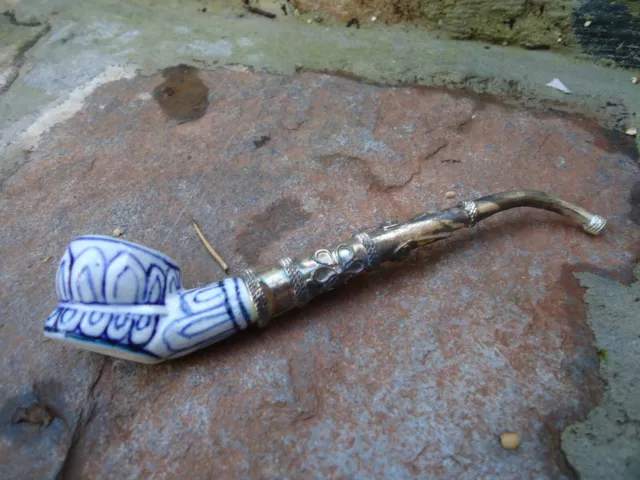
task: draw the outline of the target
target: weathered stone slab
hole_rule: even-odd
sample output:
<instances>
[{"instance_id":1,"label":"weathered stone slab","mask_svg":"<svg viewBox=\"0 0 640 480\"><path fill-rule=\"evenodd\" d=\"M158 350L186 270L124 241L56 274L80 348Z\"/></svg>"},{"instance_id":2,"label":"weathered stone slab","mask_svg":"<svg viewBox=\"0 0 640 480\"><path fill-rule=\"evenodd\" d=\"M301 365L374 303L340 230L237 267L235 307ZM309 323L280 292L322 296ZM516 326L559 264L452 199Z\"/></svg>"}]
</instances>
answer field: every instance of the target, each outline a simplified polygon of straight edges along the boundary
<instances>
[{"instance_id":1,"label":"weathered stone slab","mask_svg":"<svg viewBox=\"0 0 640 480\"><path fill-rule=\"evenodd\" d=\"M61 470L66 478L294 478L407 477L472 478L515 477L558 478L568 474L559 445L562 428L585 417L601 398L597 353L586 321L581 289L572 271L594 270L622 281L629 278L640 238L638 226L630 219L629 192L638 175L637 163L590 123L552 115L541 116L445 91L409 88L383 88L325 75L284 76L219 69L182 82L198 86L200 107L205 85L209 106L190 120L169 118L157 101L168 79L160 75L123 80L98 87L76 116L45 134L25 164L3 183L1 195L0 356L0 477L52 478ZM107 234L120 227L126 239L159 249L179 261L187 288L223 277L201 245L186 216L190 212L236 274L247 265L258 265L351 235L355 230L489 193L514 188L538 188L564 197L606 217L610 226L602 237L590 237L551 212L510 211L414 256L405 263L363 278L258 332L254 330L174 363L146 366L106 358L45 340L43 321L55 306L54 281L56 263L70 239L84 233ZM520 432L523 443L516 453L502 450L497 435L506 430ZM448 190L457 191L456 199L444 199Z\"/></svg>"}]
</instances>

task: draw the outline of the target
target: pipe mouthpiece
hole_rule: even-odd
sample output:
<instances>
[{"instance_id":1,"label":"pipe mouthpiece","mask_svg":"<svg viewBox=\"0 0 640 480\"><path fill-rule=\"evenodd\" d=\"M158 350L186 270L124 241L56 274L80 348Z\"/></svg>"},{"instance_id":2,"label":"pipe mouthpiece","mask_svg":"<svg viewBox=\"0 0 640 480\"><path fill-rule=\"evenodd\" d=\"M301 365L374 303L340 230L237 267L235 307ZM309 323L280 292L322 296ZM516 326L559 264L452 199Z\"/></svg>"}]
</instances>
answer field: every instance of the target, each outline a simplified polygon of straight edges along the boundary
<instances>
[{"instance_id":1,"label":"pipe mouthpiece","mask_svg":"<svg viewBox=\"0 0 640 480\"><path fill-rule=\"evenodd\" d=\"M591 219L588 223L583 225L583 229L588 233L595 236L600 234L605 227L607 222L604 218L598 215L593 215Z\"/></svg>"}]
</instances>

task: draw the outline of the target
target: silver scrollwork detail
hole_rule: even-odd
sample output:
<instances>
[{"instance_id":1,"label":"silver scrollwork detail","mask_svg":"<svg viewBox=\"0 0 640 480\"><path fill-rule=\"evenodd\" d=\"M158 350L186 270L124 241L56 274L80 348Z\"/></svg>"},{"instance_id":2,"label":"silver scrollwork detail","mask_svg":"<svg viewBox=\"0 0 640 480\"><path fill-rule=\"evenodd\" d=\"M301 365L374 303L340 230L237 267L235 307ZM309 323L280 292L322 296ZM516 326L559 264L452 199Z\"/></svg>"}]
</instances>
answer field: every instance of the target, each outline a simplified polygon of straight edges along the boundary
<instances>
[{"instance_id":1,"label":"silver scrollwork detail","mask_svg":"<svg viewBox=\"0 0 640 480\"><path fill-rule=\"evenodd\" d=\"M357 258L354 250L352 246L345 244L341 244L333 250L323 249L316 251L314 255L314 259L318 265L311 275L311 281L323 291L331 290L336 286L364 270L365 266L364 262Z\"/></svg>"}]
</instances>

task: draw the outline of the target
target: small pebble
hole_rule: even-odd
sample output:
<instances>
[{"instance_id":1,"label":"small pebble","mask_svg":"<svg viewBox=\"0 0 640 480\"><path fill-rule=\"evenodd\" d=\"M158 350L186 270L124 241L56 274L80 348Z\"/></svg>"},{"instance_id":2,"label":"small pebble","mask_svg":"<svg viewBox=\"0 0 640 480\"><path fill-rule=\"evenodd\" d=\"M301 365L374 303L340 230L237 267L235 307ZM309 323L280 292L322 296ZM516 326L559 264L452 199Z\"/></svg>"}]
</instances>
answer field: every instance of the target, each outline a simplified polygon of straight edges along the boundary
<instances>
[{"instance_id":1,"label":"small pebble","mask_svg":"<svg viewBox=\"0 0 640 480\"><path fill-rule=\"evenodd\" d=\"M592 23L592 21L591 20L587 20L584 24L585 27L589 27Z\"/></svg>"},{"instance_id":2,"label":"small pebble","mask_svg":"<svg viewBox=\"0 0 640 480\"><path fill-rule=\"evenodd\" d=\"M557 40L558 43L561 43L563 39L561 38L563 37L559 37Z\"/></svg>"},{"instance_id":3,"label":"small pebble","mask_svg":"<svg viewBox=\"0 0 640 480\"><path fill-rule=\"evenodd\" d=\"M377 18L377 16L372 16L371 18L371 22L376 22Z\"/></svg>"},{"instance_id":4,"label":"small pebble","mask_svg":"<svg viewBox=\"0 0 640 480\"><path fill-rule=\"evenodd\" d=\"M310 24L312 23L312 19L307 19L307 23Z\"/></svg>"},{"instance_id":5,"label":"small pebble","mask_svg":"<svg viewBox=\"0 0 640 480\"><path fill-rule=\"evenodd\" d=\"M115 237L120 237L123 235L124 231L121 228L117 228L113 230L112 235Z\"/></svg>"},{"instance_id":6,"label":"small pebble","mask_svg":"<svg viewBox=\"0 0 640 480\"><path fill-rule=\"evenodd\" d=\"M456 195L457 195L455 191L449 191L445 193L445 198L451 199L456 197Z\"/></svg>"},{"instance_id":7,"label":"small pebble","mask_svg":"<svg viewBox=\"0 0 640 480\"><path fill-rule=\"evenodd\" d=\"M508 450L516 450L520 444L520 437L517 433L513 432L505 432L500 435L500 440L502 447Z\"/></svg>"},{"instance_id":8,"label":"small pebble","mask_svg":"<svg viewBox=\"0 0 640 480\"><path fill-rule=\"evenodd\" d=\"M628 128L625 132L625 134L632 136L636 136L637 134L637 128L633 127L632 128Z\"/></svg>"}]
</instances>

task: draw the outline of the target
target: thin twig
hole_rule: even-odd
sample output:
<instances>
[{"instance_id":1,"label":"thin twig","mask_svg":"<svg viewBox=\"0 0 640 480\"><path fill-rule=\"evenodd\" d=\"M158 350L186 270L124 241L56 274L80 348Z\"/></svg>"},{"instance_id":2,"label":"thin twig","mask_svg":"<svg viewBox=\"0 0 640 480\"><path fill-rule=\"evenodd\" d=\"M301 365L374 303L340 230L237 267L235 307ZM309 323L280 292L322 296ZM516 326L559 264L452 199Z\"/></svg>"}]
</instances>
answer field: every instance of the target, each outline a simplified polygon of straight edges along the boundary
<instances>
[{"instance_id":1,"label":"thin twig","mask_svg":"<svg viewBox=\"0 0 640 480\"><path fill-rule=\"evenodd\" d=\"M189 213L188 216L198 236L205 247L210 254L223 269L227 273L229 272L229 268L227 264L213 247L207 240L194 219Z\"/></svg>"},{"instance_id":2,"label":"thin twig","mask_svg":"<svg viewBox=\"0 0 640 480\"><path fill-rule=\"evenodd\" d=\"M251 13L263 16L270 19L274 19L278 16L277 15L271 12L266 11L262 9L254 7L247 5L245 5L246 10Z\"/></svg>"}]
</instances>

